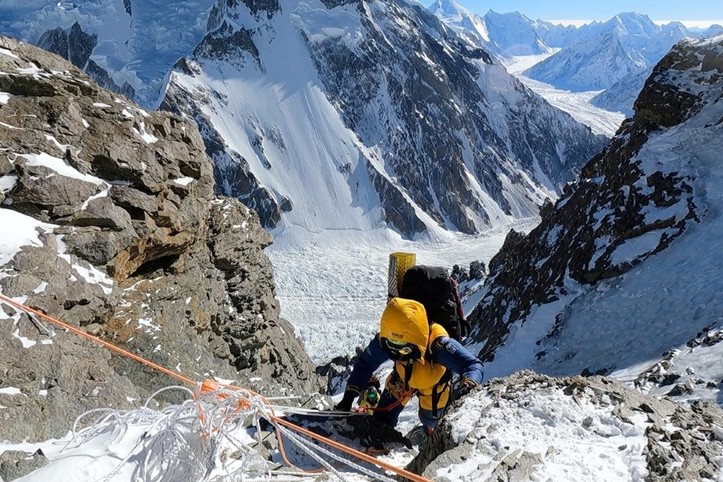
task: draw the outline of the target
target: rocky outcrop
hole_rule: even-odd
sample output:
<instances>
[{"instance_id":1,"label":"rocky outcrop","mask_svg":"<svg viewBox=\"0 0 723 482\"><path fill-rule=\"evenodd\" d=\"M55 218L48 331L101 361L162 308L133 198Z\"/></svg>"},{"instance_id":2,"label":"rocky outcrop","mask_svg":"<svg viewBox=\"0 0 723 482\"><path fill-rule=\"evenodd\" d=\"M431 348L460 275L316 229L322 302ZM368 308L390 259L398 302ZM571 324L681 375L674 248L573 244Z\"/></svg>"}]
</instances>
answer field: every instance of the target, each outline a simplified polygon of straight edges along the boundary
<instances>
[{"instance_id":1,"label":"rocky outcrop","mask_svg":"<svg viewBox=\"0 0 723 482\"><path fill-rule=\"evenodd\" d=\"M0 253L0 292L193 379L215 376L269 394L311 393L321 389L313 367L292 327L280 319L270 261L262 251L272 240L259 224L258 215L234 199L214 196L213 166L204 153L205 146L195 126L169 113L146 112L129 101L95 85L84 73L55 55L0 36L0 91L9 94L0 105L0 142L4 148L0 163L0 217L18 228L18 249ZM65 434L79 413L98 407L128 408L139 404L156 389L179 382L120 357L60 329L0 305L0 419L13 422L0 424L0 440L41 440Z\"/></svg>"},{"instance_id":2,"label":"rocky outcrop","mask_svg":"<svg viewBox=\"0 0 723 482\"><path fill-rule=\"evenodd\" d=\"M549 468L554 472L555 461L579 457L578 442L593 447L604 457L605 446L622 457L640 460L638 471L651 481L680 480L711 480L720 475L720 454L723 449L723 409L707 402L697 402L689 407L666 400L644 395L611 379L600 377L552 378L530 372L520 372L504 379L493 379L481 389L456 403L440 424L430 441L421 447L419 454L406 469L440 481L455 480L455 474L465 474L469 480L499 480L514 481L533 480L542 476L536 472ZM534 434L534 444L519 438L517 434ZM566 473L575 478L574 467L566 467ZM591 457L586 463L593 468L595 464Z\"/></svg>"},{"instance_id":3,"label":"rocky outcrop","mask_svg":"<svg viewBox=\"0 0 723 482\"><path fill-rule=\"evenodd\" d=\"M486 283L486 294L469 318L477 326L475 340L484 342L479 356L488 360L494 358L494 352L506 339L512 324L524 321L534 307L553 302L569 294L571 283L586 286L623 274L650 256L664 250L694 222L699 221L702 207L696 205L695 176L687 167L690 162L686 153L671 154L666 148L640 155L650 139L672 126L683 126L705 106L717 104L723 79L713 60L720 57L720 42L680 43L656 67L636 103L636 115L625 122L607 148L584 167L579 180L567 186L560 200L554 206L549 202L541 208L541 224L526 236L511 231L500 251L490 263L490 276ZM714 129L716 125L704 125L702 129ZM704 70L701 65L712 65Z\"/></svg>"},{"instance_id":4,"label":"rocky outcrop","mask_svg":"<svg viewBox=\"0 0 723 482\"><path fill-rule=\"evenodd\" d=\"M38 42L38 46L43 49L57 54L69 61L81 69L85 68L92 52L97 44L97 35L89 35L82 31L79 23L75 22L70 28L66 30L59 28L49 30L42 34Z\"/></svg>"}]
</instances>

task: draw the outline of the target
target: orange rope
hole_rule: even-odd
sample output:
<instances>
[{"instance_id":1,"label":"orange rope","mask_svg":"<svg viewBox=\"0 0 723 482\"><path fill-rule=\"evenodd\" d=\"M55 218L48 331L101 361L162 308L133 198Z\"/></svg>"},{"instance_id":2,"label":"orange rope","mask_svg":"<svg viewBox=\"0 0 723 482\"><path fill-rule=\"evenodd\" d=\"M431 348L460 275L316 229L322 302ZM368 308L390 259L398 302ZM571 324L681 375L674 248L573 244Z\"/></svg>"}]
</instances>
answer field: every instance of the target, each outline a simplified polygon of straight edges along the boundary
<instances>
[{"instance_id":1,"label":"orange rope","mask_svg":"<svg viewBox=\"0 0 723 482\"><path fill-rule=\"evenodd\" d=\"M165 374L184 383L191 385L195 385L195 381L177 372L173 371L114 345L88 333L79 328L54 318L39 311L17 302L1 294L0 295L0 300L20 310L39 317L55 325L68 330L78 335L104 347L121 355L127 357Z\"/></svg>"},{"instance_id":2,"label":"orange rope","mask_svg":"<svg viewBox=\"0 0 723 482\"><path fill-rule=\"evenodd\" d=\"M410 480L417 482L432 482L424 477L394 466L369 455L346 446L340 443L317 434L304 428L272 415L271 419L275 422L288 427L310 437L323 442L346 453L390 471L394 472Z\"/></svg>"},{"instance_id":3,"label":"orange rope","mask_svg":"<svg viewBox=\"0 0 723 482\"><path fill-rule=\"evenodd\" d=\"M0 301L4 302L21 311L34 315L121 355L131 359L189 385L196 386L196 382L192 379L155 363L86 332L79 328L59 320L12 299L0 293ZM285 426L353 456L398 474L410 480L417 482L431 482L429 479L399 468L323 436L317 434L297 425L278 417L272 413L270 417L272 421ZM232 389L243 390L260 397L269 405L267 400L262 396L250 390L235 386L216 382L211 383L203 381L201 385L201 392L207 392L213 390L215 384ZM281 454L288 465L293 466L287 459L285 452L282 447ZM276 438L280 438L278 432Z\"/></svg>"}]
</instances>

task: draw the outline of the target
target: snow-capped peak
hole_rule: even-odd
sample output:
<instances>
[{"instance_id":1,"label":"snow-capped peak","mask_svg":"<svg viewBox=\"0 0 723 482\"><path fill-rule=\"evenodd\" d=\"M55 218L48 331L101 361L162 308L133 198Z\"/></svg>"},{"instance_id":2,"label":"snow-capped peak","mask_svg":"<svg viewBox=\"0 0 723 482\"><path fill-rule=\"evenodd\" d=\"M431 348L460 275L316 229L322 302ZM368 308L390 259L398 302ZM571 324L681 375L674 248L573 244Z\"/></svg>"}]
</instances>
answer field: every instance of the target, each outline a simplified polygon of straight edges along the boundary
<instances>
[{"instance_id":1,"label":"snow-capped peak","mask_svg":"<svg viewBox=\"0 0 723 482\"><path fill-rule=\"evenodd\" d=\"M461 20L462 18L474 15L454 0L436 0L429 8L429 11L438 17L453 20Z\"/></svg>"},{"instance_id":2,"label":"snow-capped peak","mask_svg":"<svg viewBox=\"0 0 723 482\"><path fill-rule=\"evenodd\" d=\"M250 15L247 6L223 7L236 23L211 33L173 73L165 105L192 115L219 148L212 153L224 192L248 202L276 234L300 230L316 233L326 230L392 228L404 237L445 236L447 230L474 233L503 221L534 215L544 198L555 195L560 179L556 171L568 164L568 154L578 160L594 153L601 140L540 100L507 73L483 48L454 34L429 13L405 1L374 0L363 11L348 3L330 5L319 1L292 1L271 15Z\"/></svg>"}]
</instances>

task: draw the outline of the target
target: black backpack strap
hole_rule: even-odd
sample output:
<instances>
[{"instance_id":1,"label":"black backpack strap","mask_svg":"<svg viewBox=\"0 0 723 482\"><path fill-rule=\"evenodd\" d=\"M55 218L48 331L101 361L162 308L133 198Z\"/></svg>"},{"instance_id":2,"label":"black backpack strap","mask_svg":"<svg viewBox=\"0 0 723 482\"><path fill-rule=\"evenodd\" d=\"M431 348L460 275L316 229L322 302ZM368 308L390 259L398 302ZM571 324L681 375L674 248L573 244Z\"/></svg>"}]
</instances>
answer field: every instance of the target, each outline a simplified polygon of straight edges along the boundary
<instances>
[{"instance_id":1,"label":"black backpack strap","mask_svg":"<svg viewBox=\"0 0 723 482\"><path fill-rule=\"evenodd\" d=\"M445 389L449 384L452 378L452 373L448 368L443 375L440 380L434 387L432 391L432 414L434 418L437 418L439 401L441 395Z\"/></svg>"},{"instance_id":2,"label":"black backpack strap","mask_svg":"<svg viewBox=\"0 0 723 482\"><path fill-rule=\"evenodd\" d=\"M405 370L405 374L404 378L405 388L409 388L409 381L411 380L413 369L413 362L409 363L407 363L403 364L404 370Z\"/></svg>"}]
</instances>

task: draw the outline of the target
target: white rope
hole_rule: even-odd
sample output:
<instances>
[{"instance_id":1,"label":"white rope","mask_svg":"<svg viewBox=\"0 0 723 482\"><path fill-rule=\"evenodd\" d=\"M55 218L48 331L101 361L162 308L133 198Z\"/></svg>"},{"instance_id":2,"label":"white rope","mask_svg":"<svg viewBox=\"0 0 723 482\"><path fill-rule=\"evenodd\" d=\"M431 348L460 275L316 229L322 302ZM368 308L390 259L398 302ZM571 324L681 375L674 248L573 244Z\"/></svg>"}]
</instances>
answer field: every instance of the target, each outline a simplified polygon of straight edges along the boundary
<instances>
[{"instance_id":1,"label":"white rope","mask_svg":"<svg viewBox=\"0 0 723 482\"><path fill-rule=\"evenodd\" d=\"M296 414L313 416L323 418L345 418L351 416L365 416L370 415L366 413L346 411L326 410L322 411L320 410L286 406L271 405L275 412Z\"/></svg>"},{"instance_id":2,"label":"white rope","mask_svg":"<svg viewBox=\"0 0 723 482\"><path fill-rule=\"evenodd\" d=\"M145 433L133 442L132 448L114 469L99 480L107 482L117 476L128 463L134 464L132 480L136 482L173 482L181 480L192 482L231 482L295 480L310 474L273 471L270 462L259 452L264 448L261 420L265 420L304 454L324 468L335 478L345 482L344 475L328 461L336 461L376 480L390 482L394 480L345 458L274 422L277 412L295 413L307 416L338 417L360 414L340 411L319 412L315 410L296 407L268 405L267 399L243 389L214 388L209 392L203 392L200 384L195 391L181 386L165 387L153 393L140 408L134 410L94 409L81 414L73 424L72 437L63 450L71 445L79 446L97 437L107 437L106 444L121 443L132 427L146 426ZM157 410L151 409L149 405L160 395L170 391L179 391L189 397L184 402ZM248 432L248 441L238 436ZM255 438L250 432L255 427Z\"/></svg>"},{"instance_id":3,"label":"white rope","mask_svg":"<svg viewBox=\"0 0 723 482\"><path fill-rule=\"evenodd\" d=\"M340 472L329 463L321 458L318 454L313 451L321 448L304 439L300 436L289 429L279 425L275 425L276 429L283 435L285 435L288 439L292 441L308 455L318 463L324 467L341 481L344 482L347 480L340 474ZM310 447L309 444L315 448Z\"/></svg>"},{"instance_id":4,"label":"white rope","mask_svg":"<svg viewBox=\"0 0 723 482\"><path fill-rule=\"evenodd\" d=\"M293 441L309 455L320 463L336 475L342 480L345 480L337 470L321 459L317 458L318 454L313 453L314 450L318 451L327 456L335 460L359 471L369 476L373 479L388 482L395 482L395 480L384 476L374 471L341 456L310 441L305 439L287 427L276 425L276 428Z\"/></svg>"}]
</instances>

